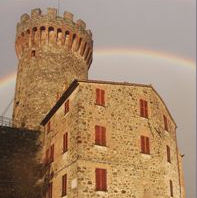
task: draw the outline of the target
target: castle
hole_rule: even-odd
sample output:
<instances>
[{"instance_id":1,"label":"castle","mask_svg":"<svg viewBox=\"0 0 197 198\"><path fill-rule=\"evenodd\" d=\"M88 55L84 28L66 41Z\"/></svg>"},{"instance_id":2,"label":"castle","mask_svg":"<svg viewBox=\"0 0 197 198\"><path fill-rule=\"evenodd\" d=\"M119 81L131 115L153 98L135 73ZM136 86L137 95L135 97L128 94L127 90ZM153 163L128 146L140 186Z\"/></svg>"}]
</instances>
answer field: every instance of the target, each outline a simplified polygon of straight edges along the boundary
<instances>
[{"instance_id":1,"label":"castle","mask_svg":"<svg viewBox=\"0 0 197 198\"><path fill-rule=\"evenodd\" d=\"M17 24L16 47L16 52L19 60L14 105L13 119L18 128L22 127L33 130L40 130L43 138L43 148L42 159L48 167L50 174L50 178L46 198L99 198L171 198L184 198L185 194L183 177L182 158L177 148L176 131L176 124L166 106L164 102L152 86L139 84L88 80L88 70L92 62L93 50L92 32L86 29L86 23L80 19L74 22L72 13L65 12L63 17L57 16L57 10L50 8L44 15L39 8L32 10L31 15L25 14L21 16L21 21Z\"/></svg>"}]
</instances>

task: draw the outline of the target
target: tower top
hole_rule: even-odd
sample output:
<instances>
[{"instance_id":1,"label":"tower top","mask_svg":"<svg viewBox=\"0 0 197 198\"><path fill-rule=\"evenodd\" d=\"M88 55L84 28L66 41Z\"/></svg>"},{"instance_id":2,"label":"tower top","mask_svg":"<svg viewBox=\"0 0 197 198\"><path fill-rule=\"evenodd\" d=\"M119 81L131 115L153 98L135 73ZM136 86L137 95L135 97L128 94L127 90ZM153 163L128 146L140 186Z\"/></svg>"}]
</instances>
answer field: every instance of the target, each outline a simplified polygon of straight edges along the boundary
<instances>
[{"instance_id":1,"label":"tower top","mask_svg":"<svg viewBox=\"0 0 197 198\"><path fill-rule=\"evenodd\" d=\"M61 26L63 27L65 26L69 28L74 31L76 31L85 36L92 38L92 35L91 30L87 30L86 27L86 23L81 19L76 20L76 22L73 21L73 19L74 15L72 13L65 11L62 17L57 15L57 9L55 8L48 8L46 13L44 15L40 8L36 8L31 10L31 17L30 15L26 13L21 16L20 21L17 25L17 35L19 35L23 32L28 29L28 27L34 26L47 24L48 26L51 25Z\"/></svg>"}]
</instances>

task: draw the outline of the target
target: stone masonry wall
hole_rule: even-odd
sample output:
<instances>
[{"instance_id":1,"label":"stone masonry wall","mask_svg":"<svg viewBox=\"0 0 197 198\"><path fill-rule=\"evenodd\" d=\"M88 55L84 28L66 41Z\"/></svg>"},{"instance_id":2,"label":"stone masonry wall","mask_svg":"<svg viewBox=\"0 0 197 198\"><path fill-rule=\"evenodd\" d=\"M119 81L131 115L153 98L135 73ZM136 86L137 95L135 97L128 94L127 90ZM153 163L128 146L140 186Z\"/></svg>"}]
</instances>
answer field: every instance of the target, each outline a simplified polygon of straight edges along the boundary
<instances>
[{"instance_id":1,"label":"stone masonry wall","mask_svg":"<svg viewBox=\"0 0 197 198\"><path fill-rule=\"evenodd\" d=\"M77 166L78 156L77 143L77 139L79 128L78 104L79 97L78 92L78 87L72 94L69 98L69 111L65 116L64 111L64 104L50 120L51 131L48 134L46 130L47 126L47 123L45 127L45 145L44 150L46 151L50 146L54 144L54 162L50 166L50 171L54 175L51 181L53 182L53 197L56 198L62 197L62 176L67 173L68 183L68 196L73 198L77 197L77 187L72 187L72 183L77 179ZM63 154L63 135L68 132L68 151Z\"/></svg>"},{"instance_id":2,"label":"stone masonry wall","mask_svg":"<svg viewBox=\"0 0 197 198\"><path fill-rule=\"evenodd\" d=\"M92 52L93 44L91 31L86 30L86 24L80 19L75 22L73 20L73 16L71 13L65 12L63 17L57 16L57 9L48 9L47 14L43 14L40 9L32 10L31 17L26 14L22 15L20 23L17 24L16 47L16 52L19 59L16 87L13 118L18 127L25 127L31 129L39 129L39 125L42 119L55 103L64 91L74 79L88 79L88 72L92 59Z\"/></svg>"},{"instance_id":3,"label":"stone masonry wall","mask_svg":"<svg viewBox=\"0 0 197 198\"><path fill-rule=\"evenodd\" d=\"M180 198L180 175L178 167L179 162L178 157L175 132L176 126L160 98L150 86L128 85L124 85L101 83L80 82L79 86L69 98L71 106L68 114L64 117L64 105L62 105L51 119L52 125L59 135L53 136L51 141L55 143L59 148L55 152L56 157L52 167L57 166L56 170L60 169L59 164L66 164L72 164L61 169L53 180L55 187L54 198L60 197L61 189L61 178L63 172L67 172L69 176L68 186L68 198L79 197L93 197L124 198L128 197L139 198L170 198L170 179L173 183L173 192L175 198ZM103 168L107 169L107 192L101 192L95 191L95 168ZM95 125L105 126L107 135L107 147L95 145L94 129ZM141 134L150 137L150 155L141 153L140 140ZM148 101L149 119L140 117L139 99L143 98ZM67 158L61 153L62 137L64 130L69 131L69 150L66 154ZM106 106L101 106L95 105L96 97L96 87L105 90L105 98ZM171 163L167 162L166 144L170 147L171 157ZM163 114L168 120L169 130L165 132L164 127ZM77 177L77 189L71 189L72 183ZM46 145L47 145L50 139L46 138Z\"/></svg>"}]
</instances>

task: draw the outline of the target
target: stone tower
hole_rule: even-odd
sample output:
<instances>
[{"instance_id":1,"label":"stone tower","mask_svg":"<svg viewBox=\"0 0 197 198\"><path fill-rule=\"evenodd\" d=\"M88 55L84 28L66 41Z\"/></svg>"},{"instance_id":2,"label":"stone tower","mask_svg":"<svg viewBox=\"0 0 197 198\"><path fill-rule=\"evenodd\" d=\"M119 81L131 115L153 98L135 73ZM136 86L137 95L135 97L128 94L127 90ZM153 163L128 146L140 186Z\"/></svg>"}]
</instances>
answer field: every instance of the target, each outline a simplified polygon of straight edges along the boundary
<instances>
[{"instance_id":1,"label":"stone tower","mask_svg":"<svg viewBox=\"0 0 197 198\"><path fill-rule=\"evenodd\" d=\"M32 10L31 15L25 14L21 16L21 21L17 24L16 43L16 53L19 60L15 96L13 118L18 127L25 127L31 129L38 129L39 126L42 119L55 103L61 95L64 90L69 86L73 79L77 79L86 80L88 77L88 70L92 61L93 44L91 31L86 29L86 24L80 19L73 23L73 14L65 11L63 17L57 16L57 9L48 8L47 14L42 14L41 9L36 9Z\"/></svg>"}]
</instances>

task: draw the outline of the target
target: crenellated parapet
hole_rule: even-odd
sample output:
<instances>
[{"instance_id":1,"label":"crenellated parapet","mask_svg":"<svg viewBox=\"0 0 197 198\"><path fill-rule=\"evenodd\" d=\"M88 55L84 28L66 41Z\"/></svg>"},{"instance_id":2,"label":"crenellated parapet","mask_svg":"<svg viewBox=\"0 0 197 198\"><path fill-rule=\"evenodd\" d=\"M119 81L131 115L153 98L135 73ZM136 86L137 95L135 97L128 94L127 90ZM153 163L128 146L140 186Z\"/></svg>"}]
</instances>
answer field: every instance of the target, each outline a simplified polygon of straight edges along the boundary
<instances>
[{"instance_id":1,"label":"crenellated parapet","mask_svg":"<svg viewBox=\"0 0 197 198\"><path fill-rule=\"evenodd\" d=\"M79 19L75 22L73 20L73 14L69 12L64 12L63 18L57 15L57 9L52 8L48 8L46 14L43 14L40 9L32 9L30 17L27 13L22 15L20 21L17 25L16 46L16 53L19 59L23 56L24 52L28 52L32 56L34 56L38 48L42 48L44 46L51 46L62 50L69 50L82 58L86 62L89 67L92 61L93 45L92 35L91 31L86 29L86 24L83 20Z\"/></svg>"}]
</instances>

